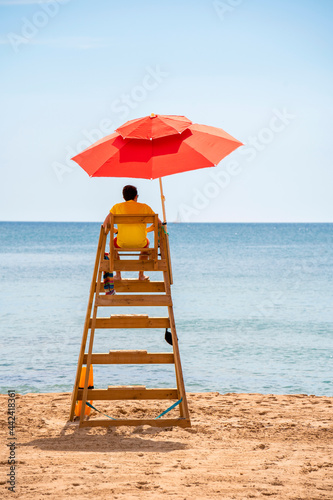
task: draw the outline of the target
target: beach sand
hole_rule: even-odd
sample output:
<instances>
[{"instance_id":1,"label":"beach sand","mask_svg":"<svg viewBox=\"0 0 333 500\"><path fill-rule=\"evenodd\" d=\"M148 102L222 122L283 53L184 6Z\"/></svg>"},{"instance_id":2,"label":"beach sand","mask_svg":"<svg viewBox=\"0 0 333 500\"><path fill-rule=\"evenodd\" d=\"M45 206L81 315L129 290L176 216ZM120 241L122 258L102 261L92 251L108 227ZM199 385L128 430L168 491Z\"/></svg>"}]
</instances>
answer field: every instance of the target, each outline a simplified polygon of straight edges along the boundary
<instances>
[{"instance_id":1,"label":"beach sand","mask_svg":"<svg viewBox=\"0 0 333 500\"><path fill-rule=\"evenodd\" d=\"M52 498L147 499L240 499L268 497L286 499L333 499L333 398L302 395L278 395L199 393L187 394L193 427L188 429L139 427L101 428L78 428L77 423L68 422L70 393L16 395L16 494L7 490L6 475L9 471L8 454L7 404L7 395L0 395L1 415L0 497L26 499ZM115 417L156 415L168 406L168 402L132 402L112 403L99 402L95 404ZM179 414L176 408L169 416ZM96 418L96 413L92 412L91 418Z\"/></svg>"}]
</instances>

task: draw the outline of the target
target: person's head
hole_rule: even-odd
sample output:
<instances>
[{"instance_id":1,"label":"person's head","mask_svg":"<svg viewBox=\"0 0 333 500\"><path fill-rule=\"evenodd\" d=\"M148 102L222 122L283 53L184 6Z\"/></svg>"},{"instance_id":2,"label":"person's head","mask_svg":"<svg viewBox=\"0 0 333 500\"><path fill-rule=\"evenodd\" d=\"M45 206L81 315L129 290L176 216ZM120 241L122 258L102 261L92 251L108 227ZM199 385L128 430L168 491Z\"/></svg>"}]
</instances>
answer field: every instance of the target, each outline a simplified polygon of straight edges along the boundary
<instances>
[{"instance_id":1,"label":"person's head","mask_svg":"<svg viewBox=\"0 0 333 500\"><path fill-rule=\"evenodd\" d=\"M134 200L138 195L137 189L135 186L129 185L125 185L122 192L124 200L127 201Z\"/></svg>"}]
</instances>

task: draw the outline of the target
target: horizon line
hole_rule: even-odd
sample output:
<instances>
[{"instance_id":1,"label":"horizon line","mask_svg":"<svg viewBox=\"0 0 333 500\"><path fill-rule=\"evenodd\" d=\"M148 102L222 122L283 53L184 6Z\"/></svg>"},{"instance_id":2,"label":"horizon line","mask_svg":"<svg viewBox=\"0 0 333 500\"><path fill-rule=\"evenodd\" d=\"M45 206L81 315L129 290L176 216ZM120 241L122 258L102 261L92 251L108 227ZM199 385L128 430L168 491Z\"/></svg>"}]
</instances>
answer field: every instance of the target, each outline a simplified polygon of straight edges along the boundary
<instances>
[{"instance_id":1,"label":"horizon line","mask_svg":"<svg viewBox=\"0 0 333 500\"><path fill-rule=\"evenodd\" d=\"M235 221L171 221L166 224L333 224L333 221L326 222L324 221L278 221L280 222L274 221ZM0 223L53 223L57 224L61 223L76 224L74 223L91 224L104 224L100 221L74 221L60 220L56 221L52 220L0 220Z\"/></svg>"}]
</instances>

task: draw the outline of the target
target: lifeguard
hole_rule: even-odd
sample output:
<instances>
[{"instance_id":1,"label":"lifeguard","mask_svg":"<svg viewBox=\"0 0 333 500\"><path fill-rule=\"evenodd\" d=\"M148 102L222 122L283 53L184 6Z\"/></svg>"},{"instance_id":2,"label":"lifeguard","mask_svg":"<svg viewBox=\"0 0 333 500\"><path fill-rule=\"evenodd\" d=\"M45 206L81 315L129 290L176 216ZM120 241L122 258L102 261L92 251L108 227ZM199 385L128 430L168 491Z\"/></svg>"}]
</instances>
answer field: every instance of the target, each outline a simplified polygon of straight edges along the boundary
<instances>
[{"instance_id":1,"label":"lifeguard","mask_svg":"<svg viewBox=\"0 0 333 500\"><path fill-rule=\"evenodd\" d=\"M149 240L147 237L147 233L153 230L153 225L147 228L146 224L119 224L115 232L117 235L114 239L114 246L117 248L145 248L149 247ZM154 211L146 204L137 202L139 194L138 196L137 187L130 185L126 185L123 189L122 193L125 201L114 205L105 219L103 225L106 231L110 223L110 213L114 215L155 215ZM139 271L139 280L149 280L149 277L145 275L143 271ZM116 280L121 280L121 274L118 270L113 278ZM140 257L145 260L145 257L143 252Z\"/></svg>"}]
</instances>

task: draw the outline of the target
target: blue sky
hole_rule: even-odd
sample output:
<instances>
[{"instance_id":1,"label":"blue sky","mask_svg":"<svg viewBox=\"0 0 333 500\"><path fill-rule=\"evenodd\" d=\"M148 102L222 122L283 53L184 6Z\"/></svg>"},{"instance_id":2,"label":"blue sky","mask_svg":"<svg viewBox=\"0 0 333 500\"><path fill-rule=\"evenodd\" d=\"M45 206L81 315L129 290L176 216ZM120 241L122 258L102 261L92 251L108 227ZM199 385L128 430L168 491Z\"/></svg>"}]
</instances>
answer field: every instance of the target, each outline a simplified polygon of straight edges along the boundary
<instances>
[{"instance_id":1,"label":"blue sky","mask_svg":"<svg viewBox=\"0 0 333 500\"><path fill-rule=\"evenodd\" d=\"M333 222L333 171L331 145L333 100L332 95L333 3L328 0L227 0L223 1L185 0L154 1L56 0L37 2L30 0L0 1L0 47L2 76L1 81L0 220L101 221L114 203L121 201L121 188L126 183L136 183L140 192L140 201L145 201L160 213L158 181L119 179L92 179L68 158L128 120L153 113L185 115L194 122L221 127L246 145L225 159L216 168L184 173L163 179L169 220L239 222Z\"/></svg>"}]
</instances>

